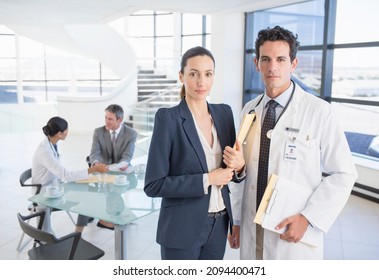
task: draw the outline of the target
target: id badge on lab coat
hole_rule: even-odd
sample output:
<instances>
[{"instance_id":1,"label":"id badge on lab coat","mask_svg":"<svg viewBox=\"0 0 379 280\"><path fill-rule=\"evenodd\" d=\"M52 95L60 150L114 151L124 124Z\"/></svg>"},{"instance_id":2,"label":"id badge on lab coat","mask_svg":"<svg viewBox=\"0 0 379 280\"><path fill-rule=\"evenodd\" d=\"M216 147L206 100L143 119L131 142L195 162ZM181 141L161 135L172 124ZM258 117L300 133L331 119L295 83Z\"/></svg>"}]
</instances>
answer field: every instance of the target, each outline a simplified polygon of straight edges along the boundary
<instances>
[{"instance_id":1,"label":"id badge on lab coat","mask_svg":"<svg viewBox=\"0 0 379 280\"><path fill-rule=\"evenodd\" d=\"M296 139L287 139L286 142L285 146L285 150L284 159L290 161L296 161L297 159L297 144L295 140Z\"/></svg>"}]
</instances>

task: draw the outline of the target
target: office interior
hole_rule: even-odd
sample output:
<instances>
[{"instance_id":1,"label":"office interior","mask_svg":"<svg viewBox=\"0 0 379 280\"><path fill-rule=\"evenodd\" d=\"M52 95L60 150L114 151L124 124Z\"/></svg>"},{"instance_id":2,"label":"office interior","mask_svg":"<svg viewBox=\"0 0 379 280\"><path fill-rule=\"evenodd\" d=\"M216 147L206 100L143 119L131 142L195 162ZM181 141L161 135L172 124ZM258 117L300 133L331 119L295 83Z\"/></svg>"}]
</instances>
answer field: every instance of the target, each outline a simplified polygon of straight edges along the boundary
<instances>
[{"instance_id":1,"label":"office interior","mask_svg":"<svg viewBox=\"0 0 379 280\"><path fill-rule=\"evenodd\" d=\"M260 29L270 26L280 25L298 34L301 45L298 55L299 65L293 76L294 80L310 92L331 103L346 133L359 176L346 206L332 228L325 236L325 259L379 259L379 241L377 234L379 227L379 101L379 36L372 30L371 23L376 21L375 12L379 4L374 0L316 0L308 1L284 0L260 1L256 0L164 1L143 0L139 1L95 0L90 6L82 1L10 1L0 0L0 151L2 158L0 165L0 176L2 183L0 199L0 260L28 259L27 250L31 248L31 242L19 253L16 249L22 232L17 222L16 212L27 213L31 191L19 186L19 174L30 166L33 153L43 136L41 129L50 117L59 115L69 122L69 136L59 145L64 165L72 170L86 167L85 157L89 154L93 129L104 124L104 108L111 103L119 103L125 109L125 121L139 132L135 156L136 162L146 159L153 125L154 114L157 108L175 106L179 101L180 84L178 77L181 55L190 47L200 45L210 49L216 58L216 75L209 101L213 103L227 103L232 107L237 128L243 105L262 92L262 84L253 64L255 36ZM159 247L155 241L158 211L129 225L128 232L128 258L137 260L160 259ZM95 221L84 230L83 237L106 251L103 259L114 259L114 232L98 228ZM53 226L55 234L60 235L73 231L74 226L63 211L53 214ZM225 260L239 259L238 251L227 248Z\"/></svg>"}]
</instances>

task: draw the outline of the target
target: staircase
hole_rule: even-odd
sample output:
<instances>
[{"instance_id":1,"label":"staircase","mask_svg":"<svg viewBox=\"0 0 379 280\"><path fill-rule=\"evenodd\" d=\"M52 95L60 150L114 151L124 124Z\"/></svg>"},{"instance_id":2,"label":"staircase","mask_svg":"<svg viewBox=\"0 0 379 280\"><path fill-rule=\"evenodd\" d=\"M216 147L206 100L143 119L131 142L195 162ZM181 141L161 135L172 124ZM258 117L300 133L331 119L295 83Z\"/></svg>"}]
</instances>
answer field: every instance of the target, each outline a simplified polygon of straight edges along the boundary
<instances>
[{"instance_id":1,"label":"staircase","mask_svg":"<svg viewBox=\"0 0 379 280\"><path fill-rule=\"evenodd\" d=\"M180 100L180 86L176 80L168 79L166 75L162 74L155 74L153 70L140 70L138 74L137 87L138 85L138 103L133 106L133 118L131 121L133 127L143 136L150 136L153 130L155 113L159 108L166 107L171 107L177 105Z\"/></svg>"},{"instance_id":2,"label":"staircase","mask_svg":"<svg viewBox=\"0 0 379 280\"><path fill-rule=\"evenodd\" d=\"M142 101L147 99L151 97L151 95L155 93L168 88L172 88L173 86L177 86L177 80L172 79L168 79L166 75L162 74L155 74L153 70L140 70L138 74L137 87L138 85L138 101Z\"/></svg>"}]
</instances>

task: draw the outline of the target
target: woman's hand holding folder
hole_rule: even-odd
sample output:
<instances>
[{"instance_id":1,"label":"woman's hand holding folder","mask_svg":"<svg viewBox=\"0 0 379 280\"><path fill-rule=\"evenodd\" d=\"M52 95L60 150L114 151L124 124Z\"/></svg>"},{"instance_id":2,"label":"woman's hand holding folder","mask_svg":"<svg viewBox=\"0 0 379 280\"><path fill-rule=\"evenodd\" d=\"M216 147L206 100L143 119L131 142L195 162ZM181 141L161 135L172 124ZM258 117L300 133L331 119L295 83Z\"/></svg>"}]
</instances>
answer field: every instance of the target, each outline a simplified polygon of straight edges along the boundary
<instances>
[{"instance_id":1,"label":"woman's hand holding folder","mask_svg":"<svg viewBox=\"0 0 379 280\"><path fill-rule=\"evenodd\" d=\"M226 146L226 147L223 154L223 161L226 165L227 167L232 169L239 173L242 171L245 165L245 162L243 154L243 149L241 143L237 140L236 139L235 148L229 147L231 146Z\"/></svg>"}]
</instances>

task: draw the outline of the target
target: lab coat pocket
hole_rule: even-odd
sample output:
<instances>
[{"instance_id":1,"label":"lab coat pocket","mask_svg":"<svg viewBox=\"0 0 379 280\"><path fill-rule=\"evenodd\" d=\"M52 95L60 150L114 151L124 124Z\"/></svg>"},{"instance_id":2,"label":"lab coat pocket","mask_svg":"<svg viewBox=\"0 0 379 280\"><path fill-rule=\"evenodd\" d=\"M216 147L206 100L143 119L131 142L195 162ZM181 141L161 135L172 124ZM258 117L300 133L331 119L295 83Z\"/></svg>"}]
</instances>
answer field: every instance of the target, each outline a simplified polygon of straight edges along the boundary
<instances>
[{"instance_id":1,"label":"lab coat pocket","mask_svg":"<svg viewBox=\"0 0 379 280\"><path fill-rule=\"evenodd\" d=\"M284 159L287 161L306 162L310 158L314 158L315 154L314 154L317 150L317 139L311 139L309 135L295 134L297 135L289 135L285 143L285 148Z\"/></svg>"},{"instance_id":2,"label":"lab coat pocket","mask_svg":"<svg viewBox=\"0 0 379 280\"><path fill-rule=\"evenodd\" d=\"M309 135L305 135L305 137L299 137L296 141L296 153L297 163L299 164L299 168L303 168L306 166L309 168L316 168L315 163L319 162L320 156L320 150L318 147L318 143L317 139L311 139Z\"/></svg>"},{"instance_id":3,"label":"lab coat pocket","mask_svg":"<svg viewBox=\"0 0 379 280\"><path fill-rule=\"evenodd\" d=\"M309 135L308 135L304 137L300 137L299 139L296 139L296 141L298 144L299 148L303 149L312 150L316 148L317 146L317 140L315 139L311 139Z\"/></svg>"}]
</instances>

